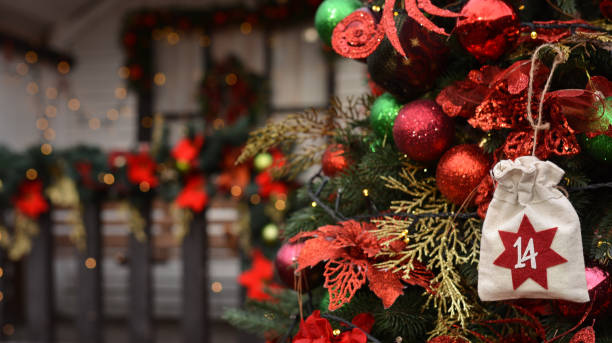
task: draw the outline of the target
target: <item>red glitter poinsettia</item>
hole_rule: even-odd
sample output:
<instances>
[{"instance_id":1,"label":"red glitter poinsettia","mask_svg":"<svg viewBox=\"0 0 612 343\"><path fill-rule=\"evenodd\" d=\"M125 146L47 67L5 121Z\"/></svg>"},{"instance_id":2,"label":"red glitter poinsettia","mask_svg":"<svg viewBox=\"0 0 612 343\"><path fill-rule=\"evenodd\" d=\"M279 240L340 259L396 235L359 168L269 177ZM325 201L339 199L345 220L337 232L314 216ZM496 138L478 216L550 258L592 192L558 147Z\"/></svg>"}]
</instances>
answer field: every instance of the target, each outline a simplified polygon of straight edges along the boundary
<instances>
[{"instance_id":1,"label":"red glitter poinsettia","mask_svg":"<svg viewBox=\"0 0 612 343\"><path fill-rule=\"evenodd\" d=\"M14 204L19 211L21 213L31 218L36 219L43 213L49 210L49 205L42 192L43 184L41 180L35 180L31 181L24 181L19 187L19 192L13 199Z\"/></svg>"},{"instance_id":2,"label":"red glitter poinsettia","mask_svg":"<svg viewBox=\"0 0 612 343\"><path fill-rule=\"evenodd\" d=\"M196 174L188 177L184 187L175 200L177 205L182 208L188 208L196 212L201 212L208 203L209 198L206 189L206 180L203 174Z\"/></svg>"},{"instance_id":3,"label":"red glitter poinsettia","mask_svg":"<svg viewBox=\"0 0 612 343\"><path fill-rule=\"evenodd\" d=\"M368 281L369 288L381 299L385 308L390 307L403 292L401 273L394 273L388 270L383 270L373 267L376 262L375 256L381 251L380 241L370 232L376 227L372 224L349 220L335 225L329 225L321 227L315 231L301 233L293 237L290 241L295 242L302 239L307 239L298 259L298 265L297 272L309 267L313 267L322 261L327 261L324 273L325 280L324 287L328 289L330 298L329 309L333 311L350 302L355 293ZM420 277L416 274L406 281L413 284L419 283Z\"/></svg>"},{"instance_id":4,"label":"red glitter poinsettia","mask_svg":"<svg viewBox=\"0 0 612 343\"><path fill-rule=\"evenodd\" d=\"M301 322L299 331L293 339L291 343L367 343L367 337L364 331L370 333L374 323L374 317L368 313L359 314L353 318L352 322L357 328L342 332L338 335L333 334L332 326L327 319L321 317L320 310L315 310L306 320Z\"/></svg>"},{"instance_id":5,"label":"red glitter poinsettia","mask_svg":"<svg viewBox=\"0 0 612 343\"><path fill-rule=\"evenodd\" d=\"M247 296L252 299L259 300L271 300L272 298L268 293L264 292L264 287L274 288L278 288L279 286L271 282L274 275L274 267L273 262L267 259L260 250L254 250L252 254L252 264L251 269L245 271L238 277L238 282L247 289Z\"/></svg>"},{"instance_id":6,"label":"red glitter poinsettia","mask_svg":"<svg viewBox=\"0 0 612 343\"><path fill-rule=\"evenodd\" d=\"M200 135L196 135L195 137L191 138L185 138L181 139L173 149L171 153L173 158L179 163L188 167L194 167L197 157L204 143L204 136Z\"/></svg>"},{"instance_id":7,"label":"red glitter poinsettia","mask_svg":"<svg viewBox=\"0 0 612 343\"><path fill-rule=\"evenodd\" d=\"M128 179L131 183L139 185L146 183L149 187L153 188L157 186L159 182L155 172L157 167L155 162L148 153L142 152L143 153L129 155L127 159L127 173Z\"/></svg>"}]
</instances>

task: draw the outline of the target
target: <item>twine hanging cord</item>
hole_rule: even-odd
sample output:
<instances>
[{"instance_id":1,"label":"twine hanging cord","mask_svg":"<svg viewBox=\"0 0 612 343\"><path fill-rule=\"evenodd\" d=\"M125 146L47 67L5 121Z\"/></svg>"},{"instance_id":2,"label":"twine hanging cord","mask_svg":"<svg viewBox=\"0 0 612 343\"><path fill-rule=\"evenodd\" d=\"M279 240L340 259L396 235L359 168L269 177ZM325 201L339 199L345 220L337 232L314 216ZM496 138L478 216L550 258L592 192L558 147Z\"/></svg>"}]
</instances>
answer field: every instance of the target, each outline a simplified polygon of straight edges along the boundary
<instances>
[{"instance_id":1,"label":"twine hanging cord","mask_svg":"<svg viewBox=\"0 0 612 343\"><path fill-rule=\"evenodd\" d=\"M535 50L531 59L531 66L529 76L529 81L527 103L527 118L534 131L532 156L535 156L537 145L537 137L539 130L548 130L550 127L550 123L542 123L542 116L544 103L546 94L549 90L554 72L558 65L567 62L568 56L559 46L552 44L543 44ZM539 64L537 63L539 52L545 48L551 48L556 53L548 78L540 96L540 101L538 105L538 111L537 122L534 122L531 105L534 91L533 88L534 76Z\"/></svg>"}]
</instances>

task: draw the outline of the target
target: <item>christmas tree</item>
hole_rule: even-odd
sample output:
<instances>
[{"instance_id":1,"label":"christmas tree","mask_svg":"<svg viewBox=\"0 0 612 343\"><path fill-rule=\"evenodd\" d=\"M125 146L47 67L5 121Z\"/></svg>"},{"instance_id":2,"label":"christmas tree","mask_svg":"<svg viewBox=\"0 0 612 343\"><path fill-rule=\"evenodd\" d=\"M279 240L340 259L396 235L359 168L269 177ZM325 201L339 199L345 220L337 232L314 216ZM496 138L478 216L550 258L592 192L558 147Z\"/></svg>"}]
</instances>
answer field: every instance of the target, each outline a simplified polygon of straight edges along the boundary
<instances>
[{"instance_id":1,"label":"christmas tree","mask_svg":"<svg viewBox=\"0 0 612 343\"><path fill-rule=\"evenodd\" d=\"M322 167L299 191L293 211L281 232L286 241L275 261L277 272L288 288L267 287L268 300L248 300L243 309L227 310L225 317L239 327L275 342L612 342L611 314L612 202L612 33L612 1L606 0L467 0L461 1L324 0L313 19L322 40L340 56L367 63L372 94L354 99L335 99L326 111L312 110L289 116L252 132L238 163L273 148L286 150L285 162L273 171L277 177L294 177L316 164Z\"/></svg>"}]
</instances>

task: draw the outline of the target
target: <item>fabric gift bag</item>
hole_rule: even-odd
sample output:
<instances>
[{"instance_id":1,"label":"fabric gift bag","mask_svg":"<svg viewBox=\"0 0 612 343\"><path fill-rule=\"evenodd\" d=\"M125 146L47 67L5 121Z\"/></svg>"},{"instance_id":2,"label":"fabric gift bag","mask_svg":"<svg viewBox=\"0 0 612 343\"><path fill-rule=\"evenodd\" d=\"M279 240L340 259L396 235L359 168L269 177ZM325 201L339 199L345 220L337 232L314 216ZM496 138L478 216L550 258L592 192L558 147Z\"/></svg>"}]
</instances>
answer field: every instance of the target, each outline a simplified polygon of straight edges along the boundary
<instances>
[{"instance_id":1,"label":"fabric gift bag","mask_svg":"<svg viewBox=\"0 0 612 343\"><path fill-rule=\"evenodd\" d=\"M483 224L478 271L478 291L480 299L484 301L524 298L562 299L577 302L588 302L589 298L586 282L579 218L570 202L556 187L564 174L563 170L550 161L542 161L532 156L522 156L513 161L504 160L496 164L491 174L498 183Z\"/></svg>"}]
</instances>

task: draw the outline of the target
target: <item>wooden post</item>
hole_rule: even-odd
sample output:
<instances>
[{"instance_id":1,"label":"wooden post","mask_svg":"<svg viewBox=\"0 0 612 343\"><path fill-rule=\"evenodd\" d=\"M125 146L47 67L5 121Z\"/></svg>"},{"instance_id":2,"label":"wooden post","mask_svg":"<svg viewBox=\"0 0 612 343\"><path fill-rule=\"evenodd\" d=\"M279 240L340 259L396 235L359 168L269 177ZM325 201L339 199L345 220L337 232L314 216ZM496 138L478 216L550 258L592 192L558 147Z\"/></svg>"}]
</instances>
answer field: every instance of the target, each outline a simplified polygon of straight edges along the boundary
<instances>
[{"instance_id":1,"label":"wooden post","mask_svg":"<svg viewBox=\"0 0 612 343\"><path fill-rule=\"evenodd\" d=\"M79 342L98 343L103 343L103 333L102 292L103 288L102 271L102 248L101 237L101 208L99 199L85 203L83 210L83 223L85 227L86 237L86 251L79 251L78 282L78 306L76 324L78 331Z\"/></svg>"},{"instance_id":2,"label":"wooden post","mask_svg":"<svg viewBox=\"0 0 612 343\"><path fill-rule=\"evenodd\" d=\"M26 290L25 294L26 310L26 319L28 330L29 342L34 343L50 343L54 342L54 326L53 321L54 315L53 298L53 292L52 253L53 241L51 215L50 211L42 214L38 221L39 225L39 234L32 238L32 248L30 253L26 259Z\"/></svg>"},{"instance_id":3,"label":"wooden post","mask_svg":"<svg viewBox=\"0 0 612 343\"><path fill-rule=\"evenodd\" d=\"M152 291L151 258L151 247L152 243L151 230L151 222L152 200L149 198L144 200L142 206L138 209L145 222L144 230L147 240L142 242L135 238L134 235L130 235L129 244L129 263L130 267L129 280L129 295L130 299L129 306L129 323L130 327L131 343L149 343L154 342L154 333L152 315L152 302L153 296Z\"/></svg>"},{"instance_id":4,"label":"wooden post","mask_svg":"<svg viewBox=\"0 0 612 343\"><path fill-rule=\"evenodd\" d=\"M208 296L209 292L208 269L208 245L206 225L206 209L202 212L195 215L190 225L190 230L188 234L184 239L182 251L183 263L183 343L209 343L211 327L209 320L209 301Z\"/></svg>"}]
</instances>

